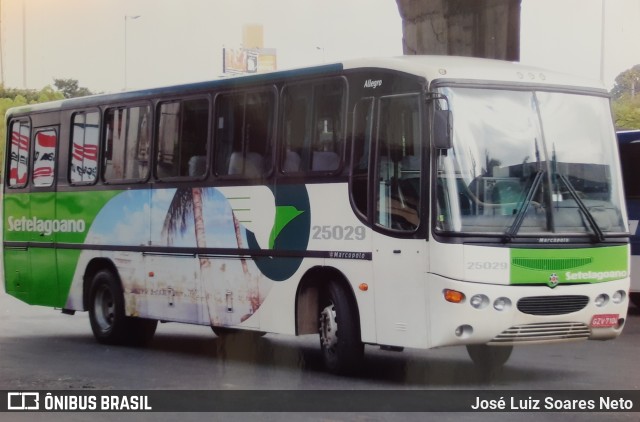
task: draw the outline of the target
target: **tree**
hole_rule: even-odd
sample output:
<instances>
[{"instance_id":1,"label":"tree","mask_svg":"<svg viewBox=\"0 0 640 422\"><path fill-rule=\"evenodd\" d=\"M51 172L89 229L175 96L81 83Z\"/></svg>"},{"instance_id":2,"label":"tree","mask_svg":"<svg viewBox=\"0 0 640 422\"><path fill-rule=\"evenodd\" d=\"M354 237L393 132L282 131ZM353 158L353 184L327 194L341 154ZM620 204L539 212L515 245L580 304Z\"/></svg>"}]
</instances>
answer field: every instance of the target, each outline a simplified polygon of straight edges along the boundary
<instances>
[{"instance_id":1,"label":"tree","mask_svg":"<svg viewBox=\"0 0 640 422\"><path fill-rule=\"evenodd\" d=\"M54 84L58 90L62 92L65 98L72 98L86 96L94 94L90 90L84 87L79 87L79 82L74 79L54 79Z\"/></svg>"},{"instance_id":2,"label":"tree","mask_svg":"<svg viewBox=\"0 0 640 422\"><path fill-rule=\"evenodd\" d=\"M4 117L0 120L0 163L4 162L6 131L6 122L4 118L8 109L15 107L51 101L60 100L64 98L62 93L54 90L51 86L47 86L39 91L35 90L31 90L10 88L6 88L0 84L0 115ZM0 168L0 176L2 171Z\"/></svg>"},{"instance_id":3,"label":"tree","mask_svg":"<svg viewBox=\"0 0 640 422\"><path fill-rule=\"evenodd\" d=\"M618 75L615 80L615 85L611 91L613 112L617 129L640 129L640 63Z\"/></svg>"},{"instance_id":4,"label":"tree","mask_svg":"<svg viewBox=\"0 0 640 422\"><path fill-rule=\"evenodd\" d=\"M616 100L622 99L625 96L630 96L632 99L636 96L640 96L640 64L638 64L629 69L624 71L617 76L615 80L615 84L611 92L612 97Z\"/></svg>"}]
</instances>

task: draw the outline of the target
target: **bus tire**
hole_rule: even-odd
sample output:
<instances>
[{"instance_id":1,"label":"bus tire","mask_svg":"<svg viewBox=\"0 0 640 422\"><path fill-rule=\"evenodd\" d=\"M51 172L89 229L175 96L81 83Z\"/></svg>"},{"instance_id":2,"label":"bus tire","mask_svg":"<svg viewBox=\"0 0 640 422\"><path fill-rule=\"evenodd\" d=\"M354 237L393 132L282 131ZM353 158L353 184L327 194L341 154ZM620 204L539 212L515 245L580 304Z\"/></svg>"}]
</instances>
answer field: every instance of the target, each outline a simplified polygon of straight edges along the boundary
<instances>
[{"instance_id":1,"label":"bus tire","mask_svg":"<svg viewBox=\"0 0 640 422\"><path fill-rule=\"evenodd\" d=\"M361 340L357 309L350 299L350 293L335 281L331 281L328 285L322 296L319 309L319 324L320 344L324 366L331 372L343 374L356 372L362 364L364 352L364 345Z\"/></svg>"},{"instance_id":2,"label":"bus tire","mask_svg":"<svg viewBox=\"0 0 640 422\"><path fill-rule=\"evenodd\" d=\"M637 307L640 308L640 293L634 292L629 294L630 298L630 299L633 304Z\"/></svg>"},{"instance_id":3,"label":"bus tire","mask_svg":"<svg viewBox=\"0 0 640 422\"><path fill-rule=\"evenodd\" d=\"M94 275L91 285L89 296L89 315L91 327L95 338L101 344L127 344L140 346L148 344L155 332L158 321L139 318L129 318L125 316L123 291L120 282L111 271L101 270Z\"/></svg>"},{"instance_id":4,"label":"bus tire","mask_svg":"<svg viewBox=\"0 0 640 422\"><path fill-rule=\"evenodd\" d=\"M501 369L508 360L513 350L513 346L499 346L477 345L467 345L467 351L474 364L481 370L485 372L492 372Z\"/></svg>"},{"instance_id":5,"label":"bus tire","mask_svg":"<svg viewBox=\"0 0 640 422\"><path fill-rule=\"evenodd\" d=\"M154 337L157 327L158 321L156 320L133 317L126 317L126 331L125 344L142 347L148 345Z\"/></svg>"}]
</instances>

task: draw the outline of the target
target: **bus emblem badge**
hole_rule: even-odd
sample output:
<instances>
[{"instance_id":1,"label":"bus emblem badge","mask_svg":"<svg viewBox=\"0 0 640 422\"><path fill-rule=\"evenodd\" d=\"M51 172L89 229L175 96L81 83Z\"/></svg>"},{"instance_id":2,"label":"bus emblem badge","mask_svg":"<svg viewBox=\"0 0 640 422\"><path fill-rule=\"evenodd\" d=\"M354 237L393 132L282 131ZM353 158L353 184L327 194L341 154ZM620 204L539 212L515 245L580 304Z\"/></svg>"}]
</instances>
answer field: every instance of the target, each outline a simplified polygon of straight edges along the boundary
<instances>
[{"instance_id":1,"label":"bus emblem badge","mask_svg":"<svg viewBox=\"0 0 640 422\"><path fill-rule=\"evenodd\" d=\"M559 282L559 279L556 273L552 273L549 277L548 286L551 288L553 288L557 286Z\"/></svg>"}]
</instances>

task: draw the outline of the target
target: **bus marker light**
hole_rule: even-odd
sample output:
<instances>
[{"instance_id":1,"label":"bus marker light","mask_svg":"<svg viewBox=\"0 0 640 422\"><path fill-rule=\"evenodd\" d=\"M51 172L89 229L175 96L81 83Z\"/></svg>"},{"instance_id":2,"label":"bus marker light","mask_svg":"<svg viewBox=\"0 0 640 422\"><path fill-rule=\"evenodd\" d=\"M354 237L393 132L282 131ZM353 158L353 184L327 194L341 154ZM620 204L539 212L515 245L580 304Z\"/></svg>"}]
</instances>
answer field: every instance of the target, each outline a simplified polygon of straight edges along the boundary
<instances>
[{"instance_id":1,"label":"bus marker light","mask_svg":"<svg viewBox=\"0 0 640 422\"><path fill-rule=\"evenodd\" d=\"M608 295L603 293L603 294L598 295L595 300L595 305L599 307L601 307L607 304L609 300L609 299Z\"/></svg>"},{"instance_id":2,"label":"bus marker light","mask_svg":"<svg viewBox=\"0 0 640 422\"><path fill-rule=\"evenodd\" d=\"M458 326L455 330L455 335L460 338L469 338L473 333L473 327L469 325L465 324L465 325Z\"/></svg>"},{"instance_id":3,"label":"bus marker light","mask_svg":"<svg viewBox=\"0 0 640 422\"><path fill-rule=\"evenodd\" d=\"M482 294L477 294L470 298L470 305L476 309L482 309L488 305L489 303L489 299L486 295Z\"/></svg>"},{"instance_id":4,"label":"bus marker light","mask_svg":"<svg viewBox=\"0 0 640 422\"><path fill-rule=\"evenodd\" d=\"M511 306L511 300L505 297L501 297L495 300L493 305L495 310L500 311L506 310L510 308Z\"/></svg>"},{"instance_id":5,"label":"bus marker light","mask_svg":"<svg viewBox=\"0 0 640 422\"><path fill-rule=\"evenodd\" d=\"M461 292L449 289L445 289L444 292L444 296L446 301L453 303L460 303L464 301L465 297L465 295Z\"/></svg>"},{"instance_id":6,"label":"bus marker light","mask_svg":"<svg viewBox=\"0 0 640 422\"><path fill-rule=\"evenodd\" d=\"M151 270L148 274L149 277L154 277L155 275L156 274L152 271Z\"/></svg>"},{"instance_id":7,"label":"bus marker light","mask_svg":"<svg viewBox=\"0 0 640 422\"><path fill-rule=\"evenodd\" d=\"M368 284L366 283L362 283L359 285L359 289L364 292L367 291L368 291Z\"/></svg>"},{"instance_id":8,"label":"bus marker light","mask_svg":"<svg viewBox=\"0 0 640 422\"><path fill-rule=\"evenodd\" d=\"M626 292L622 290L619 290L615 292L612 297L612 301L617 304L623 302L626 297Z\"/></svg>"}]
</instances>

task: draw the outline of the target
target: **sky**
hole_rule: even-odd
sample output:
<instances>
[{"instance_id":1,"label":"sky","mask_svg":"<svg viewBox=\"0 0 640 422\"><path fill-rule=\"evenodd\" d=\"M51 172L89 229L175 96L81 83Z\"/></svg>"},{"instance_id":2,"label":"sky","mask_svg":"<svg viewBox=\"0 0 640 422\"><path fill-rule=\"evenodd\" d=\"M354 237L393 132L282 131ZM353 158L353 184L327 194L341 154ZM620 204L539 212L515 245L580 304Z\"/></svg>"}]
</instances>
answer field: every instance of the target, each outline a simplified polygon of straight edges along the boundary
<instances>
[{"instance_id":1,"label":"sky","mask_svg":"<svg viewBox=\"0 0 640 422\"><path fill-rule=\"evenodd\" d=\"M127 89L144 88L214 79L222 74L222 49L241 47L243 26L250 24L262 24L264 32L264 47L277 49L277 68L282 69L333 62L351 58L402 55L402 24L395 0L26 0L0 0L0 26L2 46L2 78L6 87L39 89L52 84L55 78L74 79L94 92L118 92ZM610 88L618 74L640 62L640 0L522 0L521 29L521 62L601 80Z\"/></svg>"}]
</instances>

